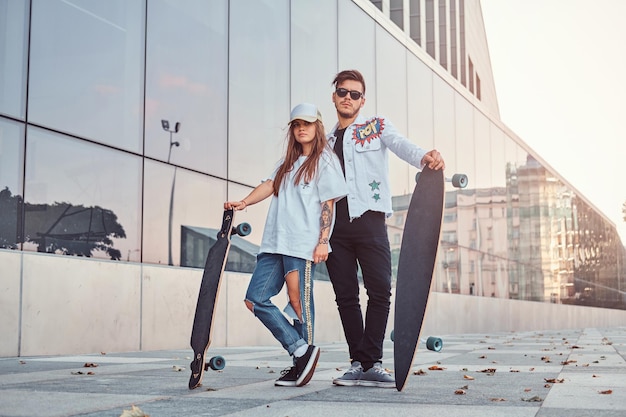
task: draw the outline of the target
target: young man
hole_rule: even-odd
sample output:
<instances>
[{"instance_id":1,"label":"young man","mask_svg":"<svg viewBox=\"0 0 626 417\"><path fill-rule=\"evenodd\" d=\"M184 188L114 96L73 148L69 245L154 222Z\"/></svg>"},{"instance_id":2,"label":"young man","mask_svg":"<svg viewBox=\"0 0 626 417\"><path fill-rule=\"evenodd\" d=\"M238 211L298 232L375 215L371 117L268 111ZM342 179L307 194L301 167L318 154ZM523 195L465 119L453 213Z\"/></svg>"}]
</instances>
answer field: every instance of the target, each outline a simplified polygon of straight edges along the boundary
<instances>
[{"instance_id":1,"label":"young man","mask_svg":"<svg viewBox=\"0 0 626 417\"><path fill-rule=\"evenodd\" d=\"M365 102L365 80L358 70L346 70L337 74L332 84L336 88L331 96L337 112L338 122L328 135L329 142L339 157L348 187L348 197L337 202L335 227L331 240L333 250L326 263L335 293L339 312L349 349L351 367L344 375L334 380L333 384L345 386L369 386L389 388L395 387L395 379L382 367L383 343L390 307L391 289L391 256L385 221L392 213L392 203L388 167L388 150L415 167L421 168L427 165L433 169L444 169L445 165L440 153L435 150L428 152L420 148L399 133L388 119L380 116L366 118L359 113ZM364 286L369 296L364 322L359 300L359 284L357 274L357 263L361 268Z\"/></svg>"}]
</instances>

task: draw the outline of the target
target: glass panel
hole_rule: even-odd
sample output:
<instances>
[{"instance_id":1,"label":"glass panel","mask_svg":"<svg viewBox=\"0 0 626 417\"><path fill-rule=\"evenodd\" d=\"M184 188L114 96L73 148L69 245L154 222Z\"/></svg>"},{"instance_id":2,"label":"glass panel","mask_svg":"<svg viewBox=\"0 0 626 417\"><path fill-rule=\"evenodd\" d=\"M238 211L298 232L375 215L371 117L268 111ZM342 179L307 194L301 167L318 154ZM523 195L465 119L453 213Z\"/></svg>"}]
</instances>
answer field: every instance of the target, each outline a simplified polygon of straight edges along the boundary
<instances>
[{"instance_id":1,"label":"glass panel","mask_svg":"<svg viewBox=\"0 0 626 417\"><path fill-rule=\"evenodd\" d=\"M506 194L507 206L506 210L507 222L507 238L508 278L509 286L508 290L509 298L514 299L519 299L520 280L523 279L520 268L521 267L520 254L520 223L519 190L517 178L518 167L522 165L518 159L518 155L521 155L522 151L515 141L509 137L505 137L505 163L504 167L506 179Z\"/></svg>"},{"instance_id":2,"label":"glass panel","mask_svg":"<svg viewBox=\"0 0 626 417\"><path fill-rule=\"evenodd\" d=\"M158 264L203 267L210 245L222 223L223 203L226 199L226 182L184 169L170 166L162 163L145 160L144 205L144 262Z\"/></svg>"},{"instance_id":3,"label":"glass panel","mask_svg":"<svg viewBox=\"0 0 626 417\"><path fill-rule=\"evenodd\" d=\"M377 85L377 113L387 118L403 136L408 134L407 109L406 62L406 49L382 28L377 27L376 44L376 58L377 62L376 79L369 82ZM401 195L411 193L415 185L414 175L410 177L409 164L396 156L393 152L389 152L389 171L392 195ZM417 139L408 138L417 145L421 145ZM388 62L394 62L395 66L389 66Z\"/></svg>"},{"instance_id":4,"label":"glass panel","mask_svg":"<svg viewBox=\"0 0 626 417\"><path fill-rule=\"evenodd\" d=\"M407 54L407 81L408 98L407 102L408 112L408 131L409 137L414 138L419 145L423 148L429 150L434 149L433 103L432 99L433 95L433 73L425 64L412 54Z\"/></svg>"},{"instance_id":5,"label":"glass panel","mask_svg":"<svg viewBox=\"0 0 626 417\"><path fill-rule=\"evenodd\" d=\"M446 173L456 172L456 152L455 148L456 140L455 136L456 124L454 106L454 90L438 76L433 76L433 105L434 127L434 146L443 156L446 166ZM438 249L438 262L435 266L435 288L442 291L451 292L459 292L458 280L455 274L457 265L457 254L455 248L447 245L440 245ZM447 236L450 232L454 230L458 215L454 209L456 202L453 195L446 195L446 209L442 223L442 232L446 234L445 238L449 240L457 240L456 236Z\"/></svg>"},{"instance_id":6,"label":"glass panel","mask_svg":"<svg viewBox=\"0 0 626 417\"><path fill-rule=\"evenodd\" d=\"M289 46L289 1L261 0L253 2L230 2L229 87L229 179L245 184L256 184L271 171L282 154L284 141L290 111L289 100L290 67Z\"/></svg>"},{"instance_id":7,"label":"glass panel","mask_svg":"<svg viewBox=\"0 0 626 417\"><path fill-rule=\"evenodd\" d=\"M444 222L441 242L442 250L445 255L449 277L457 277L458 283L450 279L450 292L457 292L463 294L473 294L474 287L470 284L476 282L476 272L473 266L475 262L475 234L474 225L476 209L476 190L473 183L475 175L474 107L460 95L456 94L455 101L457 166L455 171L448 170L446 176L452 176L456 173L461 173L468 176L468 187L464 189L455 189L450 184L446 184L446 205L444 211Z\"/></svg>"},{"instance_id":8,"label":"glass panel","mask_svg":"<svg viewBox=\"0 0 626 417\"><path fill-rule=\"evenodd\" d=\"M34 0L32 4L32 23L29 89L29 121L106 144L136 152L142 151L143 89L144 2L139 0L111 0L103 3L85 0L62 1L56 0Z\"/></svg>"},{"instance_id":9,"label":"glass panel","mask_svg":"<svg viewBox=\"0 0 626 417\"><path fill-rule=\"evenodd\" d=\"M338 43L339 71L349 69L358 69L365 78L366 86L365 98L369 97L361 113L367 117L378 112L377 105L376 67L375 48L369 48L357 47L364 44L374 45L376 41L376 24L374 20L351 0L338 0Z\"/></svg>"},{"instance_id":10,"label":"glass panel","mask_svg":"<svg viewBox=\"0 0 626 417\"><path fill-rule=\"evenodd\" d=\"M196 0L181 2L169 0L151 0L148 9L146 87L146 155L175 164L225 178L227 162L227 117L228 57L227 44L228 2ZM161 121L166 120L170 126L166 129ZM180 129L176 133L177 122Z\"/></svg>"},{"instance_id":11,"label":"glass panel","mask_svg":"<svg viewBox=\"0 0 626 417\"><path fill-rule=\"evenodd\" d=\"M100 146L55 134L36 128L29 127L27 133L26 177L25 190L25 250L120 260L140 260L141 194L141 158Z\"/></svg>"},{"instance_id":12,"label":"glass panel","mask_svg":"<svg viewBox=\"0 0 626 417\"><path fill-rule=\"evenodd\" d=\"M21 119L25 119L26 87L26 65L27 61L26 48L28 29L28 12L29 2L25 0L0 0L0 112Z\"/></svg>"},{"instance_id":13,"label":"glass panel","mask_svg":"<svg viewBox=\"0 0 626 417\"><path fill-rule=\"evenodd\" d=\"M331 82L337 70L337 5L335 0L317 0L313 2L291 1L291 100L292 106L302 102L310 102L316 104L321 111L326 130L330 130L336 122L336 111L330 99L332 91Z\"/></svg>"},{"instance_id":14,"label":"glass panel","mask_svg":"<svg viewBox=\"0 0 626 417\"><path fill-rule=\"evenodd\" d=\"M19 249L21 241L21 222L23 205L22 184L23 173L24 131L24 124L0 118L0 248L11 249Z\"/></svg>"},{"instance_id":15,"label":"glass panel","mask_svg":"<svg viewBox=\"0 0 626 417\"><path fill-rule=\"evenodd\" d=\"M434 146L442 155L446 164L447 173L456 171L456 154L455 145L456 147L455 132L454 97L455 93L451 86L437 76L433 76L433 104L434 126Z\"/></svg>"}]
</instances>

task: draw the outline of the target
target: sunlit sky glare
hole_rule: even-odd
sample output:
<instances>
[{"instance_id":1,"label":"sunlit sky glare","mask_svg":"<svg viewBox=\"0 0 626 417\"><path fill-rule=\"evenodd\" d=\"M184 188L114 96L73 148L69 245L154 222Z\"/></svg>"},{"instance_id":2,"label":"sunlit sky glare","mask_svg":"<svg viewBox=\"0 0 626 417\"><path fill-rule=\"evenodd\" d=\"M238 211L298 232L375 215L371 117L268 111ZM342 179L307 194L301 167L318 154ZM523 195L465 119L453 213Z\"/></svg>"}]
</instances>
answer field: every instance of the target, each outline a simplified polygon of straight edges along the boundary
<instances>
[{"instance_id":1,"label":"sunlit sky glare","mask_svg":"<svg viewBox=\"0 0 626 417\"><path fill-rule=\"evenodd\" d=\"M626 244L626 224L623 220L622 207L626 200L626 143L626 17L626 0L481 0L484 21L502 121L531 147L616 225L623 244Z\"/></svg>"}]
</instances>

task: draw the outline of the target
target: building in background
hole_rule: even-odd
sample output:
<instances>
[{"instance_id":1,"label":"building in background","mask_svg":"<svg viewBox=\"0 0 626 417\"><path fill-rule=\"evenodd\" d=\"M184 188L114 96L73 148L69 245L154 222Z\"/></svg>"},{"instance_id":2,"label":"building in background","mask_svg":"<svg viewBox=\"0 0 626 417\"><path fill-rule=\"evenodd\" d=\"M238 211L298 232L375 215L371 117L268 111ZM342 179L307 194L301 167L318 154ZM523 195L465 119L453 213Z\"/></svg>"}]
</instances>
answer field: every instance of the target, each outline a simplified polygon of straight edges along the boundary
<instances>
[{"instance_id":1,"label":"building in background","mask_svg":"<svg viewBox=\"0 0 626 417\"><path fill-rule=\"evenodd\" d=\"M165 266L167 278L178 279L182 268L197 268L209 241L205 231L220 227L223 201L242 198L270 172L282 153L290 107L303 101L319 104L328 130L335 121L331 81L339 69L358 68L367 81L365 114L384 114L415 143L427 149L437 148L445 157L448 176L457 171L469 175L469 187L460 191L448 186L434 291L492 297L626 309L625 249L610 221L499 120L499 112L479 0L248 0L232 1L110 0L102 3L73 0L0 0L0 267L2 328L17 333L38 316L21 308L33 305L28 288L39 288L44 277L32 272L55 256L80 259L60 273L66 281L49 289L51 298L58 289L71 301L73 286L85 279L82 267L95 260L103 276L117 277L118 265ZM404 220L416 170L391 155L390 165L396 214L388 220L391 246L397 260ZM260 243L267 206L265 202L238 215L238 219L253 224L253 233L246 237L240 253L247 272L254 247Z\"/></svg>"}]
</instances>

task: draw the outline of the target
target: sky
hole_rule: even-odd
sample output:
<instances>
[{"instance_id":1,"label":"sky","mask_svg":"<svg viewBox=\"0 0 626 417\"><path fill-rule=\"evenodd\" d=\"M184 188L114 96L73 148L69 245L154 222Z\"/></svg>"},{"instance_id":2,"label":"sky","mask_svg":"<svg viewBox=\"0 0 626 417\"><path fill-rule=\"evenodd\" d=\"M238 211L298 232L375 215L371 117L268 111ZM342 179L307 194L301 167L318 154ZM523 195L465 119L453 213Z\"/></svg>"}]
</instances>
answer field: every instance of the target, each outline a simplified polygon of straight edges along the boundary
<instances>
[{"instance_id":1,"label":"sky","mask_svg":"<svg viewBox=\"0 0 626 417\"><path fill-rule=\"evenodd\" d=\"M622 207L626 200L626 174L619 169L626 168L626 23L626 0L481 0L482 10L500 111L501 120L563 177L616 225L622 241L626 246L626 224L623 219Z\"/></svg>"}]
</instances>

